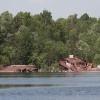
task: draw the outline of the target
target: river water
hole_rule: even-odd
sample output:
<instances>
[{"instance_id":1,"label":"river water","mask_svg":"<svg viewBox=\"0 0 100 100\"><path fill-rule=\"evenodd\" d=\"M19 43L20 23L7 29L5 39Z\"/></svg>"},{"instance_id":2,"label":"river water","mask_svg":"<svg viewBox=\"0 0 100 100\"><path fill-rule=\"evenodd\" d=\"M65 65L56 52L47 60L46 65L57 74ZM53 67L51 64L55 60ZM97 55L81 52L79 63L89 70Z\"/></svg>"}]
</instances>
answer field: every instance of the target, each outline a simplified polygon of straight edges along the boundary
<instances>
[{"instance_id":1,"label":"river water","mask_svg":"<svg viewBox=\"0 0 100 100\"><path fill-rule=\"evenodd\" d=\"M77 73L71 72L73 73L0 73L0 100L78 100L100 100L100 73Z\"/></svg>"}]
</instances>

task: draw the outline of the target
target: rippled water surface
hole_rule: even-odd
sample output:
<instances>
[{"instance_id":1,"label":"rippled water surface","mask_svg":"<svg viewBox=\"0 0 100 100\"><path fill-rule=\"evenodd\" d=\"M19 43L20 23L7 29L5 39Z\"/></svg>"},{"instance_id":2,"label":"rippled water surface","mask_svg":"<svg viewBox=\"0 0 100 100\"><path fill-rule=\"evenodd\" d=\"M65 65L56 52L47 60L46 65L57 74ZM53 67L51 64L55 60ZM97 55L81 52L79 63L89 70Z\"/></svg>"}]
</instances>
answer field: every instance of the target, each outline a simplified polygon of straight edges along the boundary
<instances>
[{"instance_id":1,"label":"rippled water surface","mask_svg":"<svg viewBox=\"0 0 100 100\"><path fill-rule=\"evenodd\" d=\"M0 73L0 100L77 100L75 99L82 100L100 100L100 73Z\"/></svg>"}]
</instances>

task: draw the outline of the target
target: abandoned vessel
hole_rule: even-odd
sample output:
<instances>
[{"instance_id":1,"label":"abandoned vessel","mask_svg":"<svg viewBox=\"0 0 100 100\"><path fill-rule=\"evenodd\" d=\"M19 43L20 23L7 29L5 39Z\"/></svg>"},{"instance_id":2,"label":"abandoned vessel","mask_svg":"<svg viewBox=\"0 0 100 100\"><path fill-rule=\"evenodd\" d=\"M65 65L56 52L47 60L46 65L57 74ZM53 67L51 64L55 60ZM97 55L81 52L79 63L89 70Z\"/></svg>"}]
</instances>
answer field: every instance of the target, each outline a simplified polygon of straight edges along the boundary
<instances>
[{"instance_id":1,"label":"abandoned vessel","mask_svg":"<svg viewBox=\"0 0 100 100\"><path fill-rule=\"evenodd\" d=\"M73 57L73 55L69 56L69 58L65 58L65 60L63 61L59 61L59 66L62 72L100 72L100 69L96 68L92 68L92 63L88 62L85 60Z\"/></svg>"},{"instance_id":2,"label":"abandoned vessel","mask_svg":"<svg viewBox=\"0 0 100 100\"><path fill-rule=\"evenodd\" d=\"M10 65L12 66L8 66L2 69L0 69L0 72L38 72L38 67L37 69L35 65Z\"/></svg>"}]
</instances>

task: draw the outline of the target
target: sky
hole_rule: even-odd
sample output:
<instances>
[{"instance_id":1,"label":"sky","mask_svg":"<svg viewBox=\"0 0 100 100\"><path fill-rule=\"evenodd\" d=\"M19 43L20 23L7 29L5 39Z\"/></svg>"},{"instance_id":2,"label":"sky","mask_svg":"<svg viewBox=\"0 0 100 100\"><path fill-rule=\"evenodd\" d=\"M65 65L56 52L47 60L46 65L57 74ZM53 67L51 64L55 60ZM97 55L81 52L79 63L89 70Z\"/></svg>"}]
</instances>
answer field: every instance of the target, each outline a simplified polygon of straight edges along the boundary
<instances>
[{"instance_id":1,"label":"sky","mask_svg":"<svg viewBox=\"0 0 100 100\"><path fill-rule=\"evenodd\" d=\"M8 11L13 14L14 17L18 12L22 11L23 12L30 12L31 14L32 15L39 14L45 10L45 9L51 12L52 14L53 19L56 20L59 18L68 18L68 16L72 15L77 14L78 16L79 17L84 14L87 13L90 17L94 17L99 18L100 16L100 0L0 0L0 13L1 15L4 11Z\"/></svg>"}]
</instances>

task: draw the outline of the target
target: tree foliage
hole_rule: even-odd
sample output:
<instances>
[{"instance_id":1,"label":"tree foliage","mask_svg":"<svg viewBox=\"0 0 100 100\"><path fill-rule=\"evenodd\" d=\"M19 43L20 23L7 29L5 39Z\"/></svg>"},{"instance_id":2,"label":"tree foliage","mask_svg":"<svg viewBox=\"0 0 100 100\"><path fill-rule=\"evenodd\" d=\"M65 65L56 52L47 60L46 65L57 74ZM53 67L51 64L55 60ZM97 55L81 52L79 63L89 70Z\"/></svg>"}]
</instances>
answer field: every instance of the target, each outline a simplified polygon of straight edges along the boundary
<instances>
[{"instance_id":1,"label":"tree foliage","mask_svg":"<svg viewBox=\"0 0 100 100\"><path fill-rule=\"evenodd\" d=\"M16 14L18 15L13 16L12 14L7 11L4 12L0 14L0 67L4 67L8 65L15 64L35 64L38 68L43 69L50 71L53 70L53 71L57 71L59 70L58 65L58 61L63 59L69 55L70 54L72 54L80 58L86 59L86 60L94 63L95 65L100 64L100 17L99 19L90 17L87 13L83 14L80 18L77 18L77 14L71 15L67 18L60 18L56 20L53 20L51 12L47 10L42 10L44 11L39 14L35 15L31 15L31 13L29 12L20 12Z\"/></svg>"}]
</instances>

